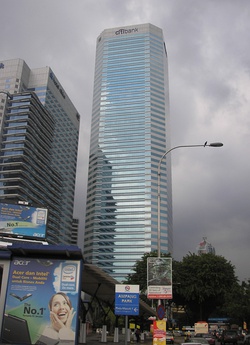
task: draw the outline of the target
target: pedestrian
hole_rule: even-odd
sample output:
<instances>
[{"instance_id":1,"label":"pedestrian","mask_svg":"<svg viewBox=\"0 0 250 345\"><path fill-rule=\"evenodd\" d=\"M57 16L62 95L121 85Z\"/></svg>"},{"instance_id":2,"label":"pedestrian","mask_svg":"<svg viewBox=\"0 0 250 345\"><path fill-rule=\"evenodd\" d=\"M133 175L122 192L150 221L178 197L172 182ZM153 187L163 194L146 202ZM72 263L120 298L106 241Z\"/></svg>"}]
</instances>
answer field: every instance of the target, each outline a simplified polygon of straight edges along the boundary
<instances>
[{"instance_id":1,"label":"pedestrian","mask_svg":"<svg viewBox=\"0 0 250 345\"><path fill-rule=\"evenodd\" d=\"M135 332L137 344L138 343L140 342L140 330L138 327Z\"/></svg>"}]
</instances>

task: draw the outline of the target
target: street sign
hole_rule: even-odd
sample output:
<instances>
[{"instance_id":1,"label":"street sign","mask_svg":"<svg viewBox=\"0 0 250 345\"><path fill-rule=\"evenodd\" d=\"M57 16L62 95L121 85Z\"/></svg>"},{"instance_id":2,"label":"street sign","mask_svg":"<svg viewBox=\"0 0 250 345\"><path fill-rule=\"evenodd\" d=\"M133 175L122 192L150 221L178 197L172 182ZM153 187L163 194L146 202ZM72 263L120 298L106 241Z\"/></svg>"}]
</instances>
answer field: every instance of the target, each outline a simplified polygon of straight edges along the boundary
<instances>
[{"instance_id":1,"label":"street sign","mask_svg":"<svg viewBox=\"0 0 250 345\"><path fill-rule=\"evenodd\" d=\"M159 320L162 320L165 316L165 309L163 305L161 304L162 305L158 305L157 310L157 315Z\"/></svg>"},{"instance_id":2,"label":"street sign","mask_svg":"<svg viewBox=\"0 0 250 345\"><path fill-rule=\"evenodd\" d=\"M139 285L128 285L116 284L115 289L115 315L139 315Z\"/></svg>"}]
</instances>

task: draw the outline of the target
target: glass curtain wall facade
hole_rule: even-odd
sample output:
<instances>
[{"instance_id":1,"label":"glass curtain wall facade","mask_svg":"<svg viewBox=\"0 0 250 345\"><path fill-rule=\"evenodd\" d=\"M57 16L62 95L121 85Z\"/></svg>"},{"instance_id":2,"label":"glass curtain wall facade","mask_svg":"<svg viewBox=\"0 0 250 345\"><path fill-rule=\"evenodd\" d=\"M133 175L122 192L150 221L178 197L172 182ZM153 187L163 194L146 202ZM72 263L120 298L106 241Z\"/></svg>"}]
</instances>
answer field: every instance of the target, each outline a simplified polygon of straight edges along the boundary
<instances>
[{"instance_id":1,"label":"glass curtain wall facade","mask_svg":"<svg viewBox=\"0 0 250 345\"><path fill-rule=\"evenodd\" d=\"M50 160L55 124L50 113L44 109L35 93L26 92L12 95L8 103L2 129L1 137L0 162L0 200L4 202L15 203L18 201L26 201L34 205L42 206L48 209L47 238L50 243L56 243L60 240L58 230L60 224L61 206L61 193L62 183L60 174L52 168Z\"/></svg>"},{"instance_id":2,"label":"glass curtain wall facade","mask_svg":"<svg viewBox=\"0 0 250 345\"><path fill-rule=\"evenodd\" d=\"M160 158L169 147L169 137L170 133L169 118L167 56L162 30L150 24L143 24L134 26L104 30L97 39L91 134L86 217L85 223L84 256L90 262L97 265L119 281L123 281L132 270L133 265L146 252L157 250L157 169ZM169 162L163 161L161 175L161 252L172 252L172 211L170 157L166 157Z\"/></svg>"},{"instance_id":3,"label":"glass curtain wall facade","mask_svg":"<svg viewBox=\"0 0 250 345\"><path fill-rule=\"evenodd\" d=\"M70 244L71 242L75 187L78 147L80 116L61 84L50 67L44 67L32 69L21 59L13 59L0 62L0 90L4 90L12 95L22 92L29 91L37 95L38 99L44 112L49 112L50 116L53 121L53 137L51 140L50 152L46 151L46 158L50 163L50 168L57 172L60 176L60 200L58 199L60 206L60 221L57 227L57 238L55 243ZM0 93L0 125L3 126L4 120L4 111L6 99L6 95ZM41 115L39 120L44 121ZM43 178L50 178L48 175ZM51 190L52 195L55 192ZM43 194L40 199L43 200Z\"/></svg>"}]
</instances>

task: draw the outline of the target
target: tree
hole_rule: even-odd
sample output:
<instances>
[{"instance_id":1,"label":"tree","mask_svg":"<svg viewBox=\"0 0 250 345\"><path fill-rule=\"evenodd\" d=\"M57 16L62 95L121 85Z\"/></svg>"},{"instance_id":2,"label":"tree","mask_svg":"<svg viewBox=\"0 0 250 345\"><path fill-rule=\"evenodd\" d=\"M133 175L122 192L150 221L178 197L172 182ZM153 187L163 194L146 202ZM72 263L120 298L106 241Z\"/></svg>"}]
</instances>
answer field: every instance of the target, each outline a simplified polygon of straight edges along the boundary
<instances>
[{"instance_id":1,"label":"tree","mask_svg":"<svg viewBox=\"0 0 250 345\"><path fill-rule=\"evenodd\" d=\"M224 304L226 293L230 292L237 282L237 279L234 272L234 266L223 257L212 254L201 254L203 255L188 254L181 262L177 264L174 277L174 281L179 283L178 287L176 291L177 299L181 300L192 313L194 322L201 320L207 320L209 316L217 307Z\"/></svg>"},{"instance_id":2,"label":"tree","mask_svg":"<svg viewBox=\"0 0 250 345\"><path fill-rule=\"evenodd\" d=\"M210 315L223 305L227 298L238 283L234 271L234 266L223 257L212 254L205 254L199 255L193 254L189 254L179 262L173 260L173 301L176 306L183 306L189 316L190 322L195 322L201 320L207 320ZM141 298L151 304L151 300L149 301L145 295L147 287L147 257L157 257L157 251L149 253L145 253L140 260L137 261L133 268L134 272L128 276L127 284L140 284ZM170 254L162 254L162 257L170 257ZM245 286L245 292L250 290L249 285L247 290ZM246 301L244 305L248 305Z\"/></svg>"},{"instance_id":3,"label":"tree","mask_svg":"<svg viewBox=\"0 0 250 345\"><path fill-rule=\"evenodd\" d=\"M249 281L243 281L241 286L242 290L242 321L245 322L248 330L250 326L250 279L247 280Z\"/></svg>"},{"instance_id":4,"label":"tree","mask_svg":"<svg viewBox=\"0 0 250 345\"><path fill-rule=\"evenodd\" d=\"M224 305L221 308L221 313L226 316L230 317L234 323L238 324L242 327L245 322L247 330L250 326L250 280L247 281L243 281L240 286L240 284L235 284L230 291L226 293Z\"/></svg>"}]
</instances>

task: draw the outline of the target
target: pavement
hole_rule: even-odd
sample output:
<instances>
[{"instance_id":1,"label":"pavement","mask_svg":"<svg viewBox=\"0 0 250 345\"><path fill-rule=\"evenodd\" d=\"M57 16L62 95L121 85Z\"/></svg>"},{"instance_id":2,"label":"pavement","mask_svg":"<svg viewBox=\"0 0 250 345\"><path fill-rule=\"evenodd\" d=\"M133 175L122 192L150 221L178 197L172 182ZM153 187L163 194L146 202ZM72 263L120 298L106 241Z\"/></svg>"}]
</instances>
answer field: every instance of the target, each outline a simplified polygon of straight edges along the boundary
<instances>
[{"instance_id":1,"label":"pavement","mask_svg":"<svg viewBox=\"0 0 250 345\"><path fill-rule=\"evenodd\" d=\"M86 336L86 343L78 343L78 345L92 345L109 344L107 345L116 344L121 345L125 344L125 337L123 334L119 334L118 341L119 342L114 342L114 337L112 336L107 336L107 340L106 342L102 342L101 340L101 336L97 334L90 334ZM152 345L153 343L152 335L150 334L138 343L134 340L128 341L127 342L128 345L137 345L137 344L141 345L145 344L146 345ZM179 344L184 342L184 337L175 337L175 343L173 344Z\"/></svg>"},{"instance_id":2,"label":"pavement","mask_svg":"<svg viewBox=\"0 0 250 345\"><path fill-rule=\"evenodd\" d=\"M98 345L103 344L112 345L110 344L124 345L125 343L125 336L121 334L119 334L118 341L114 343L114 337L112 336L107 336L107 341L105 342L101 341L101 336L97 334L89 334L91 335L87 335L85 343L78 342L78 344L76 345ZM152 345L153 343L152 335L150 335L141 340L138 344L135 340L127 341L127 345L144 345L142 344L148 345ZM178 345L182 342L184 342L182 336L180 339L179 337L175 339L175 341L174 345L178 344ZM2 343L0 342L1 345L10 345L8 344ZM14 345L23 345L21 344L11 344Z\"/></svg>"},{"instance_id":3,"label":"pavement","mask_svg":"<svg viewBox=\"0 0 250 345\"><path fill-rule=\"evenodd\" d=\"M86 343L78 343L78 345L89 345L112 344L125 344L125 335L121 334L119 334L117 342L114 342L114 336L107 336L107 341L105 342L102 341L101 336L102 335L96 334L90 334L86 336ZM138 343L134 340L127 341L127 344L130 345L135 345L139 344L141 345L145 344L146 345L150 345L153 343L152 336L150 335L146 337Z\"/></svg>"}]
</instances>

